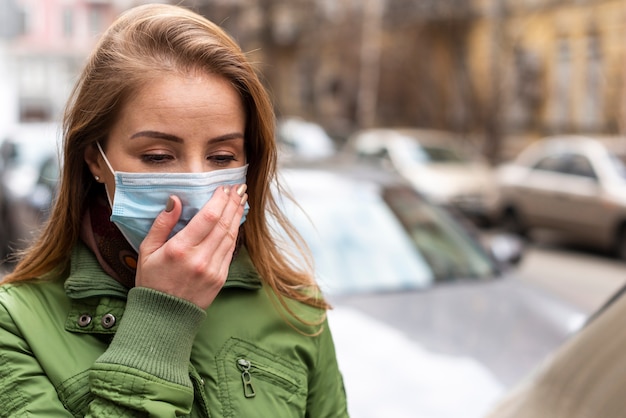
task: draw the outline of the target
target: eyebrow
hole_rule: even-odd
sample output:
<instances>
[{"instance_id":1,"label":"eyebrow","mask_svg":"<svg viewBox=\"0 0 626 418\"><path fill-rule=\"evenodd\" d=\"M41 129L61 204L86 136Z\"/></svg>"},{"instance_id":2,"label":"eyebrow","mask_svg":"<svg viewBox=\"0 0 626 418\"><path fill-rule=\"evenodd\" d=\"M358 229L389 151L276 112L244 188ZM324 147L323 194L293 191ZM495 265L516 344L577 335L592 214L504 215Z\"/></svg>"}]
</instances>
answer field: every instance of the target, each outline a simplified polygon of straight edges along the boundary
<instances>
[{"instance_id":1,"label":"eyebrow","mask_svg":"<svg viewBox=\"0 0 626 418\"><path fill-rule=\"evenodd\" d=\"M174 142L181 143L183 142L183 139L175 135L165 133L157 131L149 131L141 131L134 134L130 137L132 139L140 137L146 137L158 139L162 139ZM220 142L227 141L235 139L244 139L244 134L237 132L232 132L234 133L229 133L210 139L210 142Z\"/></svg>"}]
</instances>

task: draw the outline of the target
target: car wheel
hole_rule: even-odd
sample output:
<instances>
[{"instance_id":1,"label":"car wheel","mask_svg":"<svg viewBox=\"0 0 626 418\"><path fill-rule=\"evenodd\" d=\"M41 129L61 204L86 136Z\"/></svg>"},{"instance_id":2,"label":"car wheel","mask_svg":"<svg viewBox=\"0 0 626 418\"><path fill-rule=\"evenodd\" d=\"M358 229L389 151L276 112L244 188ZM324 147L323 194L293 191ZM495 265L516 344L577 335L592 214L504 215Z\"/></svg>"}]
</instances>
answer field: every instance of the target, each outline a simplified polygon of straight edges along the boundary
<instances>
[{"instance_id":1,"label":"car wheel","mask_svg":"<svg viewBox=\"0 0 626 418\"><path fill-rule=\"evenodd\" d=\"M506 232L517 235L522 237L527 238L528 234L528 229L523 222L519 214L515 209L509 208L503 214L501 218L501 228Z\"/></svg>"}]
</instances>

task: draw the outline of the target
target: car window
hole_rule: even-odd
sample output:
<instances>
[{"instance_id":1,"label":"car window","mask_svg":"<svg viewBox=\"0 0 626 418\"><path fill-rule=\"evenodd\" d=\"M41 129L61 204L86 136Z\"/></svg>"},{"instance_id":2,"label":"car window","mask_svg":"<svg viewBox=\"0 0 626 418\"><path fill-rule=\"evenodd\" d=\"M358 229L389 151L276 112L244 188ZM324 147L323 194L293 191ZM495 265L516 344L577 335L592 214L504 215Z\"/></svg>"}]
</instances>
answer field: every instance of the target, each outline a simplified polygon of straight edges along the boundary
<instances>
[{"instance_id":1,"label":"car window","mask_svg":"<svg viewBox=\"0 0 626 418\"><path fill-rule=\"evenodd\" d=\"M567 161L566 166L566 170L567 174L585 177L594 179L598 178L588 158L582 155L578 154L569 154L566 158Z\"/></svg>"},{"instance_id":2,"label":"car window","mask_svg":"<svg viewBox=\"0 0 626 418\"><path fill-rule=\"evenodd\" d=\"M422 149L424 153L427 157L429 162L442 163L460 163L467 162L467 158L464 157L454 150L445 148L430 146L424 146Z\"/></svg>"},{"instance_id":3,"label":"car window","mask_svg":"<svg viewBox=\"0 0 626 418\"><path fill-rule=\"evenodd\" d=\"M560 172L562 173L566 171L566 161L564 158L564 156L559 154L560 155L551 155L543 158L538 161L533 167L533 169L538 170L548 171L555 172Z\"/></svg>"},{"instance_id":4,"label":"car window","mask_svg":"<svg viewBox=\"0 0 626 418\"><path fill-rule=\"evenodd\" d=\"M480 244L472 238L464 228L445 211L420 199L411 190L404 188L391 188L384 191L384 199L399 219L405 228L411 235L414 244L427 261L437 280L452 280L460 278L486 278L495 276L495 269L492 261Z\"/></svg>"},{"instance_id":5,"label":"car window","mask_svg":"<svg viewBox=\"0 0 626 418\"><path fill-rule=\"evenodd\" d=\"M425 163L464 163L469 160L456 150L452 148L428 144L420 144L417 140L406 137L400 137L395 143L396 151L404 155L404 157L414 162Z\"/></svg>"}]
</instances>

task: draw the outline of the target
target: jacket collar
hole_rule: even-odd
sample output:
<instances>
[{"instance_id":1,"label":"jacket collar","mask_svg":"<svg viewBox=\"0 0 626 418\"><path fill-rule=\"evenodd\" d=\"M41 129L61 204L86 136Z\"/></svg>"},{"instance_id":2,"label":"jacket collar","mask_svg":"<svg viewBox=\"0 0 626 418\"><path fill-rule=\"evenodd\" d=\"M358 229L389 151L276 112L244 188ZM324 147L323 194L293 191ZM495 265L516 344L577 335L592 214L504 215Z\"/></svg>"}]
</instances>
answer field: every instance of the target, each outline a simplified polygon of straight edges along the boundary
<instances>
[{"instance_id":1,"label":"jacket collar","mask_svg":"<svg viewBox=\"0 0 626 418\"><path fill-rule=\"evenodd\" d=\"M65 281L65 291L70 299L81 299L106 296L126 299L128 290L127 288L105 273L100 266L94 254L81 242L74 249L72 255L69 275ZM262 285L260 277L253 264L245 247L241 247L238 252L230 267L228 276L224 288L234 287L252 290L260 289Z\"/></svg>"}]
</instances>

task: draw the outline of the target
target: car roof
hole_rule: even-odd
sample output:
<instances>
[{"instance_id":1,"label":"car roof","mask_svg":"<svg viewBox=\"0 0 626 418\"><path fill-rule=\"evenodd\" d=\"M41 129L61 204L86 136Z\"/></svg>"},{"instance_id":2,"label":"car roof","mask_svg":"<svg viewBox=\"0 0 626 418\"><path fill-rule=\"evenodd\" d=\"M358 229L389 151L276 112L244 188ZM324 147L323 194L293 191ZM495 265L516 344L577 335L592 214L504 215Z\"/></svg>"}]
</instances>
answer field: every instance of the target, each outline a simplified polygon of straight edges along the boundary
<instances>
[{"instance_id":1,"label":"car roof","mask_svg":"<svg viewBox=\"0 0 626 418\"><path fill-rule=\"evenodd\" d=\"M462 136L453 132L430 129L406 128L400 127L398 128L374 128L361 130L354 133L348 138L348 144L355 146L357 145L366 146L383 143L390 141L401 139L410 139L424 145L458 146L458 140Z\"/></svg>"},{"instance_id":2,"label":"car roof","mask_svg":"<svg viewBox=\"0 0 626 418\"><path fill-rule=\"evenodd\" d=\"M532 162L539 156L549 153L572 152L572 151L585 152L603 152L608 149L617 154L622 155L626 155L626 138L620 137L595 137L580 135L561 135L557 136L550 136L539 139L527 146L518 156L515 161L522 164Z\"/></svg>"},{"instance_id":3,"label":"car roof","mask_svg":"<svg viewBox=\"0 0 626 418\"><path fill-rule=\"evenodd\" d=\"M306 172L312 177L316 177L321 180L318 184L323 188L334 186L326 182L321 181L322 177L330 181L331 178L340 178L346 181L357 182L361 183L366 182L383 187L411 187L410 183L396 172L378 164L360 159L353 155L346 153L340 153L333 157L318 161L304 162L300 161L293 163L288 161L280 164L281 171L292 171Z\"/></svg>"}]
</instances>

